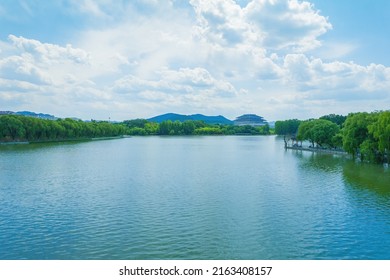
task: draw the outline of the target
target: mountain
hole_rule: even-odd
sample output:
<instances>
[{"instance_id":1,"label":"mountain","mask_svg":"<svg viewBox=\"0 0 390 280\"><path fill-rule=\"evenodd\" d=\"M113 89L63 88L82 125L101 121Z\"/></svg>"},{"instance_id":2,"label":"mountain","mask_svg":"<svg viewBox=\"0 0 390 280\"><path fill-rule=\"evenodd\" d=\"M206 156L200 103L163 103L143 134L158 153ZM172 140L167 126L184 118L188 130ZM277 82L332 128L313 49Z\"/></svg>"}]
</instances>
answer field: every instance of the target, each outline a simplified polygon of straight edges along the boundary
<instances>
[{"instance_id":1,"label":"mountain","mask_svg":"<svg viewBox=\"0 0 390 280\"><path fill-rule=\"evenodd\" d=\"M230 120L220 115L218 116L207 116L200 114L187 115L183 115L172 113L169 113L157 116L148 119L148 121L159 123L170 120L173 121L178 121L183 122L189 120L190 120L197 121L195 120L204 121L205 123L212 124L233 124L233 121Z\"/></svg>"},{"instance_id":2,"label":"mountain","mask_svg":"<svg viewBox=\"0 0 390 280\"><path fill-rule=\"evenodd\" d=\"M37 118L50 120L54 120L58 119L58 118L52 115L40 113L38 113L27 111L21 111L17 112L9 111L0 111L0 115L19 115L29 117L33 117Z\"/></svg>"},{"instance_id":3,"label":"mountain","mask_svg":"<svg viewBox=\"0 0 390 280\"><path fill-rule=\"evenodd\" d=\"M40 113L38 113L27 111L20 111L15 113L16 115L20 115L24 116L33 117L44 119L50 120L54 120L58 119L58 118L52 115Z\"/></svg>"}]
</instances>

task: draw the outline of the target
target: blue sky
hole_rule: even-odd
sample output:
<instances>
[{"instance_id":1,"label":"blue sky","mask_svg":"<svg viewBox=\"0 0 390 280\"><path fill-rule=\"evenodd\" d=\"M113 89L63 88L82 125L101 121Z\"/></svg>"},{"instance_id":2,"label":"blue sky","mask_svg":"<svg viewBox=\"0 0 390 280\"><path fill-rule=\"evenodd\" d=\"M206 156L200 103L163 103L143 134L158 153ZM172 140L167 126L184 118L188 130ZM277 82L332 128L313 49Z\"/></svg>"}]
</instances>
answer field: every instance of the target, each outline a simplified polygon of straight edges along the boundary
<instances>
[{"instance_id":1,"label":"blue sky","mask_svg":"<svg viewBox=\"0 0 390 280\"><path fill-rule=\"evenodd\" d=\"M61 117L78 117L84 119L114 119L119 120L150 117L169 112L186 114L201 113L209 115L223 115L232 119L244 113L254 113L271 120L293 118L306 119L331 113L346 114L350 112L390 109L390 35L390 1L383 0L373 1L364 0L348 1L324 0L301 1L295 0L168 0L164 1L150 0L119 1L99 0L0 0L0 110L26 110L48 113Z\"/></svg>"}]
</instances>

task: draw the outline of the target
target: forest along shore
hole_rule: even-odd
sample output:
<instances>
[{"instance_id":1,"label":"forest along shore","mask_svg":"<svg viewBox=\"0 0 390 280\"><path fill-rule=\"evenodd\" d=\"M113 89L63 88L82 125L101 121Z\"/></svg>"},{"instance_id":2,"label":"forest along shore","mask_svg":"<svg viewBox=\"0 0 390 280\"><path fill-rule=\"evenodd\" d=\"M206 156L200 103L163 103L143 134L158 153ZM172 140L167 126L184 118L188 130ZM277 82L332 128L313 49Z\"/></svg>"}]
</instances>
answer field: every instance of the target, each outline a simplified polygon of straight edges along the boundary
<instances>
[{"instance_id":1,"label":"forest along shore","mask_svg":"<svg viewBox=\"0 0 390 280\"><path fill-rule=\"evenodd\" d=\"M120 136L104 137L84 138L64 139L45 140L29 141L12 141L4 142L0 141L0 145L26 145L30 144L49 143L53 143L70 142L74 142L91 141L108 140L126 138L131 137L127 135L122 135Z\"/></svg>"}]
</instances>

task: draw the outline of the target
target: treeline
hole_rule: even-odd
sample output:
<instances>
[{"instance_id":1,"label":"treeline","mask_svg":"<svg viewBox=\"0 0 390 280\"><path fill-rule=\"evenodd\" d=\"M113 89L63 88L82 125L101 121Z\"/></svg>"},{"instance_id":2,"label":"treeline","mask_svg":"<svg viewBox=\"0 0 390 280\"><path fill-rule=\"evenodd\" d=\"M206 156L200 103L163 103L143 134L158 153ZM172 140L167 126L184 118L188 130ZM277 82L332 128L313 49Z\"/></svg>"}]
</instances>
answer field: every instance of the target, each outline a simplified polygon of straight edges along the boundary
<instances>
[{"instance_id":1,"label":"treeline","mask_svg":"<svg viewBox=\"0 0 390 280\"><path fill-rule=\"evenodd\" d=\"M0 117L0 142L14 142L27 141L31 142L42 141L56 141L74 139L105 137L110 137L124 135L140 135L144 136L149 135L267 135L271 133L268 125L258 127L248 126L218 125L211 125L201 121L187 121L183 122L177 121L165 121L159 124L142 119L130 120L119 123L113 123L97 121L85 122L80 120L68 119L48 120L17 115L4 115Z\"/></svg>"},{"instance_id":2,"label":"treeline","mask_svg":"<svg viewBox=\"0 0 390 280\"><path fill-rule=\"evenodd\" d=\"M354 157L358 157L363 161L367 161L379 163L389 163L390 151L390 111L380 111L382 112L362 113L352 113L347 116L336 115L334 114L324 116L318 119L313 119L302 121L296 119L283 121L277 121L275 124L275 133L279 135L284 135L290 138L296 146L298 141L309 141L312 147L339 149L343 149Z\"/></svg>"},{"instance_id":3,"label":"treeline","mask_svg":"<svg viewBox=\"0 0 390 280\"><path fill-rule=\"evenodd\" d=\"M164 121L159 124L142 119L125 121L124 124L129 128L127 134L132 135L266 135L270 134L270 129L268 125L255 127L247 125L245 126L223 125L216 125L207 124L202 121L194 121L190 120L182 122L178 121Z\"/></svg>"},{"instance_id":4,"label":"treeline","mask_svg":"<svg viewBox=\"0 0 390 280\"><path fill-rule=\"evenodd\" d=\"M99 122L95 121L87 122L65 118L67 119L49 120L16 115L4 115L0 117L0 141L4 142L23 141L35 142L38 141L55 141L75 139L119 136L125 134L127 127L121 124L114 124L107 122Z\"/></svg>"}]
</instances>

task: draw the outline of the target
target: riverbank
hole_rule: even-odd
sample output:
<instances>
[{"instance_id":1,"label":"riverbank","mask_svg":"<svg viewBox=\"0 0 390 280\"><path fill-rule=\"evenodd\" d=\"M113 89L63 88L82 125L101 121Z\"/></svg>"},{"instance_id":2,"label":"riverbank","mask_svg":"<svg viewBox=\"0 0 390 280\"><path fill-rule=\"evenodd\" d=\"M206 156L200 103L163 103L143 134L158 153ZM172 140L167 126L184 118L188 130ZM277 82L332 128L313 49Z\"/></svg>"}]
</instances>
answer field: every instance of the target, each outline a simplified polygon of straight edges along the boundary
<instances>
[{"instance_id":1,"label":"riverbank","mask_svg":"<svg viewBox=\"0 0 390 280\"><path fill-rule=\"evenodd\" d=\"M0 142L0 145L21 145L30 144L30 142L26 141L13 141L11 142Z\"/></svg>"},{"instance_id":2,"label":"riverbank","mask_svg":"<svg viewBox=\"0 0 390 280\"><path fill-rule=\"evenodd\" d=\"M61 139L51 140L28 141L17 141L1 142L0 140L0 145L25 145L32 144L49 143L72 142L93 141L108 140L126 138L131 137L127 135L119 135L121 136L104 137L84 138Z\"/></svg>"},{"instance_id":3,"label":"riverbank","mask_svg":"<svg viewBox=\"0 0 390 280\"><path fill-rule=\"evenodd\" d=\"M348 153L344 151L329 149L314 148L297 146L287 146L285 147L286 149L302 151L307 151L319 153L335 154L342 155L348 155Z\"/></svg>"}]
</instances>

